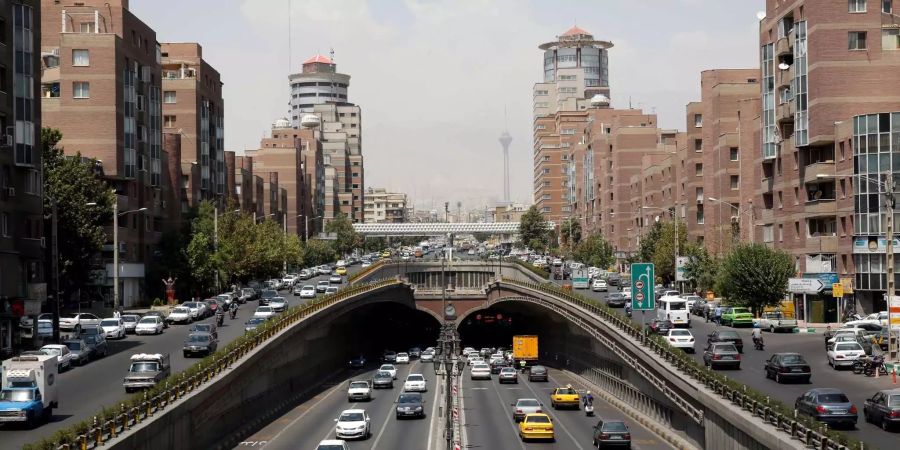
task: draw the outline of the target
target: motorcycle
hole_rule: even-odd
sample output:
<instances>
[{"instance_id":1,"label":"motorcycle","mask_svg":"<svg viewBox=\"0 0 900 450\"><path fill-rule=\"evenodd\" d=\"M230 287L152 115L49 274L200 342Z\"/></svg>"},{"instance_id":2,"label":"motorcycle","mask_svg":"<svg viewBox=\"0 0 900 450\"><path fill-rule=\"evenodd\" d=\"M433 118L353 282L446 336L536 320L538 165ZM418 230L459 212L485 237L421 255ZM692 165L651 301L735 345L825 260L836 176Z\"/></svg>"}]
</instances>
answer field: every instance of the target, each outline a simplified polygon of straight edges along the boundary
<instances>
[{"instance_id":1,"label":"motorcycle","mask_svg":"<svg viewBox=\"0 0 900 450\"><path fill-rule=\"evenodd\" d=\"M230 319L234 320L236 317L237 312L237 308L231 308L229 312L230 315Z\"/></svg>"},{"instance_id":2,"label":"motorcycle","mask_svg":"<svg viewBox=\"0 0 900 450\"><path fill-rule=\"evenodd\" d=\"M764 349L764 343L762 338L753 338L753 340L754 346L756 350L763 351Z\"/></svg>"},{"instance_id":3,"label":"motorcycle","mask_svg":"<svg viewBox=\"0 0 900 450\"><path fill-rule=\"evenodd\" d=\"M884 356L872 356L868 361L865 366L864 373L867 376L874 376L877 369L879 374L887 376L888 372L884 363Z\"/></svg>"},{"instance_id":4,"label":"motorcycle","mask_svg":"<svg viewBox=\"0 0 900 450\"><path fill-rule=\"evenodd\" d=\"M867 362L859 358L853 361L852 370L854 374L862 374L865 370L865 368L867 364Z\"/></svg>"},{"instance_id":5,"label":"motorcycle","mask_svg":"<svg viewBox=\"0 0 900 450\"><path fill-rule=\"evenodd\" d=\"M593 417L594 415L594 408L591 402L584 405L584 410L585 412L587 417Z\"/></svg>"},{"instance_id":6,"label":"motorcycle","mask_svg":"<svg viewBox=\"0 0 900 450\"><path fill-rule=\"evenodd\" d=\"M224 322L224 313L218 312L216 315L216 320L217 326L222 326Z\"/></svg>"}]
</instances>

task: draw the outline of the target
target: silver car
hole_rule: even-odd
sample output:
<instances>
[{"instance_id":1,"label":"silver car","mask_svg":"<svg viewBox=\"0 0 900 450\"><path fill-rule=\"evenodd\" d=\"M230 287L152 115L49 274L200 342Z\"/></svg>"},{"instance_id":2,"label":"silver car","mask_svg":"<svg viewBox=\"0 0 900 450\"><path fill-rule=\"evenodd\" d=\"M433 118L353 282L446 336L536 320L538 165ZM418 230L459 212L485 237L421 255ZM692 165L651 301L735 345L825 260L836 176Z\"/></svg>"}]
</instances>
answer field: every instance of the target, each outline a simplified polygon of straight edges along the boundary
<instances>
[{"instance_id":1,"label":"silver car","mask_svg":"<svg viewBox=\"0 0 900 450\"><path fill-rule=\"evenodd\" d=\"M510 404L513 408L513 418L515 422L519 422L524 419L525 415L529 414L540 413L542 412L543 405L537 399L531 398L519 398L516 403Z\"/></svg>"}]
</instances>

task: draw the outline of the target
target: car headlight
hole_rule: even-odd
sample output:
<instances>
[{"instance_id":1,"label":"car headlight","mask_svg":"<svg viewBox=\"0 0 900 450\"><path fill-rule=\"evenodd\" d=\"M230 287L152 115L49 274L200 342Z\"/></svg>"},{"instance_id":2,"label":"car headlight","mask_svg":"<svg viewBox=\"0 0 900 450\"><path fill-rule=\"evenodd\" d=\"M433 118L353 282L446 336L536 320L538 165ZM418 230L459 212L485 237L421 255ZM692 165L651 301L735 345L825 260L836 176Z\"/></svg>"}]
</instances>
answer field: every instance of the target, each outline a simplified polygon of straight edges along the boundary
<instances>
[{"instance_id":1,"label":"car headlight","mask_svg":"<svg viewBox=\"0 0 900 450\"><path fill-rule=\"evenodd\" d=\"M417 406L415 409L416 412L421 411L424 409L420 406Z\"/></svg>"}]
</instances>

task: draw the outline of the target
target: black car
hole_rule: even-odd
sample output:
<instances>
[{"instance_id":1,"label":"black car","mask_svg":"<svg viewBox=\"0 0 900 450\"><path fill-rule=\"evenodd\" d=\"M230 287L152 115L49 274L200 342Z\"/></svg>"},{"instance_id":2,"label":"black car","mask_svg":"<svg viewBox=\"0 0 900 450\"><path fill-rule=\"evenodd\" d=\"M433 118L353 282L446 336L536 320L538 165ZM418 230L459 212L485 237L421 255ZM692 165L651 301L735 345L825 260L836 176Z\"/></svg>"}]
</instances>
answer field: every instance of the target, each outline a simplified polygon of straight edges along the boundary
<instances>
[{"instance_id":1,"label":"black car","mask_svg":"<svg viewBox=\"0 0 900 450\"><path fill-rule=\"evenodd\" d=\"M188 336L184 343L183 349L184 357L190 357L196 355L208 355L216 351L217 347L217 340L209 333L195 332Z\"/></svg>"},{"instance_id":2,"label":"black car","mask_svg":"<svg viewBox=\"0 0 900 450\"><path fill-rule=\"evenodd\" d=\"M864 420L880 426L883 430L887 431L900 426L900 389L880 390L872 397L865 400L864 409Z\"/></svg>"},{"instance_id":3,"label":"black car","mask_svg":"<svg viewBox=\"0 0 900 450\"><path fill-rule=\"evenodd\" d=\"M397 353L393 351L386 351L383 355L382 360L387 363L395 363L396 359Z\"/></svg>"},{"instance_id":4,"label":"black car","mask_svg":"<svg viewBox=\"0 0 900 450\"><path fill-rule=\"evenodd\" d=\"M612 307L625 307L626 303L625 295L621 292L614 292L609 294L608 295L606 301L607 306Z\"/></svg>"},{"instance_id":5,"label":"black car","mask_svg":"<svg viewBox=\"0 0 900 450\"><path fill-rule=\"evenodd\" d=\"M255 317L245 322L245 332L249 332L255 329L266 321L267 319L259 317Z\"/></svg>"},{"instance_id":6,"label":"black car","mask_svg":"<svg viewBox=\"0 0 900 450\"><path fill-rule=\"evenodd\" d=\"M673 322L667 319L663 320L657 319L652 319L647 325L648 330L653 333L663 335L667 334L670 330L674 328Z\"/></svg>"},{"instance_id":7,"label":"black car","mask_svg":"<svg viewBox=\"0 0 900 450\"><path fill-rule=\"evenodd\" d=\"M263 306L268 305L270 299L274 297L278 297L279 296L276 290L271 289L267 289L262 291L261 295L259 298L259 305Z\"/></svg>"},{"instance_id":8,"label":"black car","mask_svg":"<svg viewBox=\"0 0 900 450\"><path fill-rule=\"evenodd\" d=\"M490 363L490 372L493 374L499 374L502 369L509 366L509 364L506 360L502 359L498 359Z\"/></svg>"},{"instance_id":9,"label":"black car","mask_svg":"<svg viewBox=\"0 0 900 450\"><path fill-rule=\"evenodd\" d=\"M631 433L624 421L620 420L608 420L600 419L593 429L593 446L598 449L609 448L621 448L631 449Z\"/></svg>"},{"instance_id":10,"label":"black car","mask_svg":"<svg viewBox=\"0 0 900 450\"><path fill-rule=\"evenodd\" d=\"M81 339L73 339L62 342L69 350L69 351L72 356L72 365L83 365L90 361L92 354L92 349Z\"/></svg>"},{"instance_id":11,"label":"black car","mask_svg":"<svg viewBox=\"0 0 900 450\"><path fill-rule=\"evenodd\" d=\"M425 412L424 407L425 401L421 393L403 393L398 398L396 402L396 415L397 419L408 417L425 418Z\"/></svg>"},{"instance_id":12,"label":"black car","mask_svg":"<svg viewBox=\"0 0 900 450\"><path fill-rule=\"evenodd\" d=\"M394 385L394 381L393 377L390 372L384 371L377 371L372 380L373 388L385 388L392 389Z\"/></svg>"},{"instance_id":13,"label":"black car","mask_svg":"<svg viewBox=\"0 0 900 450\"><path fill-rule=\"evenodd\" d=\"M546 367L539 365L534 365L529 368L528 381L541 381L548 382L548 370Z\"/></svg>"},{"instance_id":14,"label":"black car","mask_svg":"<svg viewBox=\"0 0 900 450\"><path fill-rule=\"evenodd\" d=\"M421 349L418 347L412 347L408 352L409 357L412 358L420 358L421 354Z\"/></svg>"},{"instance_id":15,"label":"black car","mask_svg":"<svg viewBox=\"0 0 900 450\"><path fill-rule=\"evenodd\" d=\"M798 380L809 384L811 377L811 370L809 365L801 355L797 353L774 353L766 362L764 367L766 378L772 378L778 383L790 380Z\"/></svg>"},{"instance_id":16,"label":"black car","mask_svg":"<svg viewBox=\"0 0 900 450\"><path fill-rule=\"evenodd\" d=\"M214 339L218 339L217 328L216 324L213 322L204 322L202 323L196 323L192 324L189 330L189 334L198 333L208 333L213 336Z\"/></svg>"},{"instance_id":17,"label":"black car","mask_svg":"<svg viewBox=\"0 0 900 450\"><path fill-rule=\"evenodd\" d=\"M91 358L105 357L108 353L108 344L103 334L86 334L82 335L82 339L91 350ZM86 331L89 328L85 328Z\"/></svg>"},{"instance_id":18,"label":"black car","mask_svg":"<svg viewBox=\"0 0 900 450\"><path fill-rule=\"evenodd\" d=\"M362 355L352 358L349 362L349 367L352 368L357 369L365 367L366 363L366 358Z\"/></svg>"},{"instance_id":19,"label":"black car","mask_svg":"<svg viewBox=\"0 0 900 450\"><path fill-rule=\"evenodd\" d=\"M708 335L708 339L707 343L729 342L734 344L739 353L743 353L743 340L737 332L730 330L718 330Z\"/></svg>"},{"instance_id":20,"label":"black car","mask_svg":"<svg viewBox=\"0 0 900 450\"><path fill-rule=\"evenodd\" d=\"M800 414L806 415L820 422L826 423L830 427L842 425L852 428L856 425L858 418L858 412L856 407L842 391L834 388L819 388L809 390L795 401L795 409Z\"/></svg>"}]
</instances>

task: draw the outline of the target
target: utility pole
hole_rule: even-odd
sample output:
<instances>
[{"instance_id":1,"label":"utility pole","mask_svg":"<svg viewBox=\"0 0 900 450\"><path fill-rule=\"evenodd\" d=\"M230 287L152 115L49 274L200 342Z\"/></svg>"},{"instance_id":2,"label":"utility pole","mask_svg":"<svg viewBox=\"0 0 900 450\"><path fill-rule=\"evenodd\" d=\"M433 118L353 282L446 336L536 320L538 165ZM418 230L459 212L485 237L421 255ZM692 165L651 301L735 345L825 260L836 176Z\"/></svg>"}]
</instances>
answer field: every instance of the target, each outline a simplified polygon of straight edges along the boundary
<instances>
[{"instance_id":1,"label":"utility pole","mask_svg":"<svg viewBox=\"0 0 900 450\"><path fill-rule=\"evenodd\" d=\"M52 198L52 203L51 242L51 269L54 278L53 313L53 342L60 343L59 323L60 301L59 276L58 267L58 221L57 217L58 212L56 199ZM37 324L37 319L34 323Z\"/></svg>"},{"instance_id":2,"label":"utility pole","mask_svg":"<svg viewBox=\"0 0 900 450\"><path fill-rule=\"evenodd\" d=\"M218 206L214 206L214 252L217 253L218 239ZM216 294L220 294L219 277L219 272L217 267L215 273L215 282Z\"/></svg>"},{"instance_id":3,"label":"utility pole","mask_svg":"<svg viewBox=\"0 0 900 450\"><path fill-rule=\"evenodd\" d=\"M886 244L886 252L887 290L886 289L888 320L888 340L889 344L888 355L890 361L897 361L898 353L897 342L892 331L892 316L891 305L896 295L895 277L894 272L895 267L894 260L893 237L894 239L893 222L893 216L895 204L894 191L894 184L892 172L887 172L884 184L885 188L885 199L886 215L885 222Z\"/></svg>"}]
</instances>

